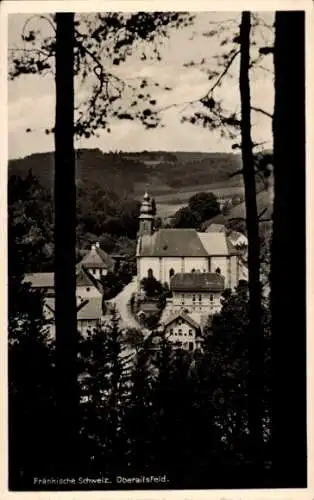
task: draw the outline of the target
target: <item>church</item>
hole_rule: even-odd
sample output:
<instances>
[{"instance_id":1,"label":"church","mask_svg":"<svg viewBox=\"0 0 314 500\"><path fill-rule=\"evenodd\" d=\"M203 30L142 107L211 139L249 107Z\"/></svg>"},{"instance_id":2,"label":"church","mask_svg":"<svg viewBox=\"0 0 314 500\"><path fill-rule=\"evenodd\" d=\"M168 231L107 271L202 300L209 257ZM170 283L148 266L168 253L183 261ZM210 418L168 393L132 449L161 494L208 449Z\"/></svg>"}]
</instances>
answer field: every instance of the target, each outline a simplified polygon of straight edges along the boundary
<instances>
[{"instance_id":1,"label":"church","mask_svg":"<svg viewBox=\"0 0 314 500\"><path fill-rule=\"evenodd\" d=\"M224 279L224 287L234 289L241 278L240 252L231 242L224 232L199 232L195 229L184 229L162 228L155 230L154 224L155 216L152 199L146 192L141 205L139 220L140 219L136 256L137 262L137 291L140 292L141 280L146 277L153 276L160 282L170 284L172 277L178 274L182 275L193 273L219 273Z\"/></svg>"}]
</instances>

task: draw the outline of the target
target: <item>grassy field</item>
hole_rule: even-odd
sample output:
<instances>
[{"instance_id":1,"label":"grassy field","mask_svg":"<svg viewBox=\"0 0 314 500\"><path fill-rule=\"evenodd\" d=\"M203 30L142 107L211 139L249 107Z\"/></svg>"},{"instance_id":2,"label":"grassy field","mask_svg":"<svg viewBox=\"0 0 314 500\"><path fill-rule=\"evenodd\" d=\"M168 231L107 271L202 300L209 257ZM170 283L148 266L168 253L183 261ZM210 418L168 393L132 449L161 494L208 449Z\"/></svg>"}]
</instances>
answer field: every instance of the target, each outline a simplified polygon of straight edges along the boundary
<instances>
[{"instance_id":1,"label":"grassy field","mask_svg":"<svg viewBox=\"0 0 314 500\"><path fill-rule=\"evenodd\" d=\"M232 196L237 194L243 197L244 193L244 188L241 186L229 186L221 183L218 187L217 184L209 184L201 186L194 186L186 187L177 191L173 189L167 191L159 194L152 190L152 193L155 197L158 215L163 218L171 216L178 210L187 204L190 197L201 191L211 192L219 198Z\"/></svg>"}]
</instances>

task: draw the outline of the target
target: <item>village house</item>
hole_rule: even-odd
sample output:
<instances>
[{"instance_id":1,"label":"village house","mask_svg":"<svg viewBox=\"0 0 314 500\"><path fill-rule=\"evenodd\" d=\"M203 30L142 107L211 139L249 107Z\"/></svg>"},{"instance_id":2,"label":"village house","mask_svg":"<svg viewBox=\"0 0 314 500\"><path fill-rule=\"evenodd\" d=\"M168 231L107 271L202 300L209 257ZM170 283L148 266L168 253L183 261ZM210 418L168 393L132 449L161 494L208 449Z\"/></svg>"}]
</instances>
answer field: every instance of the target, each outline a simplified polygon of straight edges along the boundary
<instances>
[{"instance_id":1,"label":"village house","mask_svg":"<svg viewBox=\"0 0 314 500\"><path fill-rule=\"evenodd\" d=\"M221 306L221 296L225 288L224 277L217 273L202 273L179 273L174 275L170 283L170 290L172 293L172 310L177 311L183 308L189 312L195 312L204 313L209 315L213 315L220 312Z\"/></svg>"},{"instance_id":2,"label":"village house","mask_svg":"<svg viewBox=\"0 0 314 500\"><path fill-rule=\"evenodd\" d=\"M168 318L168 320L164 323L165 333L167 339L175 344L176 346L185 350L193 351L198 348L200 348L202 343L202 339L199 325L192 317L182 311Z\"/></svg>"},{"instance_id":3,"label":"village house","mask_svg":"<svg viewBox=\"0 0 314 500\"><path fill-rule=\"evenodd\" d=\"M90 331L97 326L97 325L101 320L103 316L102 307L102 295L99 296L91 297L87 299L77 298L77 326L82 335L86 335ZM47 321L50 335L53 337L55 336L55 325L54 321L55 309L55 297L47 297L44 302L44 315Z\"/></svg>"},{"instance_id":4,"label":"village house","mask_svg":"<svg viewBox=\"0 0 314 500\"><path fill-rule=\"evenodd\" d=\"M102 276L106 276L108 272L113 270L114 262L108 254L101 249L99 243L96 243L81 261L76 265L76 288L78 329L84 334L90 329L94 328L103 316L103 293L101 279ZM54 273L34 273L25 275L24 282L30 282L32 287L40 290L44 293L44 313L51 335L55 334L54 316L55 298Z\"/></svg>"},{"instance_id":5,"label":"village house","mask_svg":"<svg viewBox=\"0 0 314 500\"><path fill-rule=\"evenodd\" d=\"M87 271L89 275L98 280L100 280L102 276L106 276L110 272L114 270L114 260L104 251L100 247L99 241L92 245L90 251L84 257L80 263L81 267L82 267Z\"/></svg>"}]
</instances>

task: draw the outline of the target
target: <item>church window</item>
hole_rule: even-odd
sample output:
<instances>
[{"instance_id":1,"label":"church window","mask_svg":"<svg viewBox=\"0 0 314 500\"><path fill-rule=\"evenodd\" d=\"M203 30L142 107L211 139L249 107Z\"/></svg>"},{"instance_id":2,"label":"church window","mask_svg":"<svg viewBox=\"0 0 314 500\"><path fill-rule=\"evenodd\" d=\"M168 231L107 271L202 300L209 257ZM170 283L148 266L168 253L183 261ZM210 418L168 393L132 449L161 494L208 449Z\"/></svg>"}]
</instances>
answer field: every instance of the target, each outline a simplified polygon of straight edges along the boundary
<instances>
[{"instance_id":1,"label":"church window","mask_svg":"<svg viewBox=\"0 0 314 500\"><path fill-rule=\"evenodd\" d=\"M195 272L195 268L193 268L191 272L194 273Z\"/></svg>"},{"instance_id":2,"label":"church window","mask_svg":"<svg viewBox=\"0 0 314 500\"><path fill-rule=\"evenodd\" d=\"M149 278L152 278L153 276L153 270L150 268L149 267L147 274Z\"/></svg>"},{"instance_id":3,"label":"church window","mask_svg":"<svg viewBox=\"0 0 314 500\"><path fill-rule=\"evenodd\" d=\"M170 335L174 334L173 333L173 328L171 328L170 331Z\"/></svg>"},{"instance_id":4,"label":"church window","mask_svg":"<svg viewBox=\"0 0 314 500\"><path fill-rule=\"evenodd\" d=\"M86 291L89 292L90 290L89 286L88 288L87 286Z\"/></svg>"},{"instance_id":5,"label":"church window","mask_svg":"<svg viewBox=\"0 0 314 500\"><path fill-rule=\"evenodd\" d=\"M178 331L178 334L181 335L182 335L182 331L181 327Z\"/></svg>"},{"instance_id":6,"label":"church window","mask_svg":"<svg viewBox=\"0 0 314 500\"><path fill-rule=\"evenodd\" d=\"M170 268L169 275L170 280L172 277L173 275L174 277L175 272L173 268L171 270Z\"/></svg>"},{"instance_id":7,"label":"church window","mask_svg":"<svg viewBox=\"0 0 314 500\"><path fill-rule=\"evenodd\" d=\"M93 269L92 272L95 276L96 273L96 269Z\"/></svg>"},{"instance_id":8,"label":"church window","mask_svg":"<svg viewBox=\"0 0 314 500\"><path fill-rule=\"evenodd\" d=\"M196 299L196 297L193 293L192 300L194 303Z\"/></svg>"},{"instance_id":9,"label":"church window","mask_svg":"<svg viewBox=\"0 0 314 500\"><path fill-rule=\"evenodd\" d=\"M221 274L221 270L218 266L217 269L214 271L218 274Z\"/></svg>"},{"instance_id":10,"label":"church window","mask_svg":"<svg viewBox=\"0 0 314 500\"><path fill-rule=\"evenodd\" d=\"M193 330L191 329L189 329L189 335L192 336L193 334Z\"/></svg>"},{"instance_id":11,"label":"church window","mask_svg":"<svg viewBox=\"0 0 314 500\"><path fill-rule=\"evenodd\" d=\"M182 295L181 293L181 304L184 304L184 298L185 298L183 293Z\"/></svg>"},{"instance_id":12,"label":"church window","mask_svg":"<svg viewBox=\"0 0 314 500\"><path fill-rule=\"evenodd\" d=\"M210 295L210 301L213 302L213 295Z\"/></svg>"},{"instance_id":13,"label":"church window","mask_svg":"<svg viewBox=\"0 0 314 500\"><path fill-rule=\"evenodd\" d=\"M202 295L200 294L198 298L200 302L201 300L202 302Z\"/></svg>"},{"instance_id":14,"label":"church window","mask_svg":"<svg viewBox=\"0 0 314 500\"><path fill-rule=\"evenodd\" d=\"M189 342L189 349L191 352L194 348L194 346L193 342Z\"/></svg>"}]
</instances>

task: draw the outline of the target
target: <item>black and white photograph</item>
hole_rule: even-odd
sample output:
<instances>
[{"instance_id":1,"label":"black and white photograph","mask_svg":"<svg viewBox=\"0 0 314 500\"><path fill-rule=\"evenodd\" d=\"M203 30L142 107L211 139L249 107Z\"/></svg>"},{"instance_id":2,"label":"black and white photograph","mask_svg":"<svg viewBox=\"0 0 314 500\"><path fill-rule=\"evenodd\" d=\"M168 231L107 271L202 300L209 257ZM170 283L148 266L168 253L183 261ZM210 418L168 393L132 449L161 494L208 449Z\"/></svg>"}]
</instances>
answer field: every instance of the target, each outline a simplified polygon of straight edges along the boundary
<instances>
[{"instance_id":1,"label":"black and white photograph","mask_svg":"<svg viewBox=\"0 0 314 500\"><path fill-rule=\"evenodd\" d=\"M7 352L7 490L11 492L142 491L289 489L306 489L310 480L307 422L307 380L306 209L309 202L306 186L307 135L306 111L309 88L305 54L311 2L302 2L289 10L258 10L244 2L242 10L219 10L198 1L180 9L180 2L125 2L104 2L96 10L86 1L68 9L66 2L28 2L4 2L2 14L6 17L7 157L3 167L6 171L7 221L7 333L3 349Z\"/></svg>"}]
</instances>

